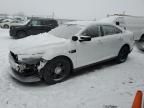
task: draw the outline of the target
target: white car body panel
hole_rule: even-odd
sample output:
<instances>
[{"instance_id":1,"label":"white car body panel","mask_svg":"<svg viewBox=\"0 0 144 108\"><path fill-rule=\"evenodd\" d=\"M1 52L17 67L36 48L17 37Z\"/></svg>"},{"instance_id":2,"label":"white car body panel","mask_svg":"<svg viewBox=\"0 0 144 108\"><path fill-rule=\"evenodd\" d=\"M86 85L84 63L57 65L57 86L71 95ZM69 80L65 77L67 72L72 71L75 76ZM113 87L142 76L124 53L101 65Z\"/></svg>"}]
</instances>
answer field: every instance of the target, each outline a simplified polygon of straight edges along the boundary
<instances>
[{"instance_id":1,"label":"white car body panel","mask_svg":"<svg viewBox=\"0 0 144 108\"><path fill-rule=\"evenodd\" d=\"M102 52L98 52L101 50L101 45L99 39L100 38L102 37L97 37L99 38L92 38L92 40L88 42L76 42L77 44L77 67L79 67L93 63L97 61L100 61L101 59L101 55L100 53Z\"/></svg>"}]
</instances>

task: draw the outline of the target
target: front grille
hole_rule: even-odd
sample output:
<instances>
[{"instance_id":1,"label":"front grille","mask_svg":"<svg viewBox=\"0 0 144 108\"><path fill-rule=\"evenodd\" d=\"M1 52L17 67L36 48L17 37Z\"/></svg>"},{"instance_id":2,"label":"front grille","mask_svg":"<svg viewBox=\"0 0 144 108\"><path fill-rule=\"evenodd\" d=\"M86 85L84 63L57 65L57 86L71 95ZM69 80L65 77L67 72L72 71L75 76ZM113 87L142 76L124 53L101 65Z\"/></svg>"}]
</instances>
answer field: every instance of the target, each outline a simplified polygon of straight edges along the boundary
<instances>
[{"instance_id":1,"label":"front grille","mask_svg":"<svg viewBox=\"0 0 144 108\"><path fill-rule=\"evenodd\" d=\"M16 63L18 62L18 56L12 52L10 50L10 53Z\"/></svg>"},{"instance_id":2,"label":"front grille","mask_svg":"<svg viewBox=\"0 0 144 108\"><path fill-rule=\"evenodd\" d=\"M39 77L39 76L38 72L33 72L35 71L31 72L26 73L28 72L20 73L14 69L12 67L13 72L19 76L26 77L31 76L35 76Z\"/></svg>"},{"instance_id":3,"label":"front grille","mask_svg":"<svg viewBox=\"0 0 144 108\"><path fill-rule=\"evenodd\" d=\"M31 76L37 74L37 70L36 72L35 70L31 68L32 69L25 69L23 73L20 74L23 76Z\"/></svg>"}]
</instances>

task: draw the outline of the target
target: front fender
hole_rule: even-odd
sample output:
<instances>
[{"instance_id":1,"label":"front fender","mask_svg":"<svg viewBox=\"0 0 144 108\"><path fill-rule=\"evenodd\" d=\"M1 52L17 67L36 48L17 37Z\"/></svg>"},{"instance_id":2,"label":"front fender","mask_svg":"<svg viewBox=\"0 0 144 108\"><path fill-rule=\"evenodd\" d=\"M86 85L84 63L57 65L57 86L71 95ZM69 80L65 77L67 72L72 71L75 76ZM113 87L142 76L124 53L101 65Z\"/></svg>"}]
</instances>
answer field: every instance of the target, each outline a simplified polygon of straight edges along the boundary
<instances>
[{"instance_id":1,"label":"front fender","mask_svg":"<svg viewBox=\"0 0 144 108\"><path fill-rule=\"evenodd\" d=\"M74 69L76 66L76 62L77 64L76 59L76 53L69 53L69 50L58 49L56 50L50 50L43 55L42 58L43 59L49 61L56 57L62 56L66 56L67 57L72 61Z\"/></svg>"}]
</instances>

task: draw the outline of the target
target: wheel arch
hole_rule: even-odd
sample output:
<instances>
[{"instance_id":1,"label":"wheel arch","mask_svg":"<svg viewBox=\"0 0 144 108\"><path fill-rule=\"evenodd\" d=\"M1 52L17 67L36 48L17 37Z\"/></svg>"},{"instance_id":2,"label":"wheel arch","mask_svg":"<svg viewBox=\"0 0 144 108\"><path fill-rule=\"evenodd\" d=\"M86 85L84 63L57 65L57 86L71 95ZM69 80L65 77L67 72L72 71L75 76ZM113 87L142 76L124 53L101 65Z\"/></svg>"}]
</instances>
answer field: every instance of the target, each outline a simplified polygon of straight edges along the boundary
<instances>
[{"instance_id":1,"label":"wheel arch","mask_svg":"<svg viewBox=\"0 0 144 108\"><path fill-rule=\"evenodd\" d=\"M127 47L129 50L130 53L130 45L126 43L126 44L123 45L120 50L125 47ZM119 52L120 52L120 51L119 50Z\"/></svg>"},{"instance_id":2,"label":"wheel arch","mask_svg":"<svg viewBox=\"0 0 144 108\"><path fill-rule=\"evenodd\" d=\"M71 66L72 71L74 67L73 62L74 61L70 60L72 59L67 56L63 55L60 55L55 57L51 60L58 58L63 58L68 60Z\"/></svg>"},{"instance_id":3,"label":"wheel arch","mask_svg":"<svg viewBox=\"0 0 144 108\"><path fill-rule=\"evenodd\" d=\"M10 28L10 25L8 24L4 24L3 27L8 26L6 27Z\"/></svg>"}]
</instances>

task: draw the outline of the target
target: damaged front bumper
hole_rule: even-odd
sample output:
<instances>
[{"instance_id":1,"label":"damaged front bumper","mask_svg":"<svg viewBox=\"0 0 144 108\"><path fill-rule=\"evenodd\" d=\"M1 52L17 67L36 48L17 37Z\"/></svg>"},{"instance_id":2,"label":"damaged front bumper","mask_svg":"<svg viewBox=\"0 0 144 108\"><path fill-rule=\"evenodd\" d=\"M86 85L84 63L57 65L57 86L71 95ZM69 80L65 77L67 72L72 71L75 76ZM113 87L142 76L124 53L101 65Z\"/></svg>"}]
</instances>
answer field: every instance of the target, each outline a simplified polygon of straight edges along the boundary
<instances>
[{"instance_id":1,"label":"damaged front bumper","mask_svg":"<svg viewBox=\"0 0 144 108\"><path fill-rule=\"evenodd\" d=\"M24 63L20 63L16 62L14 57L10 54L9 55L9 59L10 65L12 69L10 72L10 75L14 78L21 82L37 82L41 80L41 77L39 76L41 76L38 70L36 65L35 64L31 65L26 64Z\"/></svg>"},{"instance_id":2,"label":"damaged front bumper","mask_svg":"<svg viewBox=\"0 0 144 108\"><path fill-rule=\"evenodd\" d=\"M38 74L35 74L31 76L26 76L20 75L17 71L12 68L11 72L10 70L10 75L17 80L21 82L27 82L28 83L37 82L41 81L41 79Z\"/></svg>"}]
</instances>

